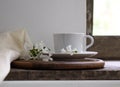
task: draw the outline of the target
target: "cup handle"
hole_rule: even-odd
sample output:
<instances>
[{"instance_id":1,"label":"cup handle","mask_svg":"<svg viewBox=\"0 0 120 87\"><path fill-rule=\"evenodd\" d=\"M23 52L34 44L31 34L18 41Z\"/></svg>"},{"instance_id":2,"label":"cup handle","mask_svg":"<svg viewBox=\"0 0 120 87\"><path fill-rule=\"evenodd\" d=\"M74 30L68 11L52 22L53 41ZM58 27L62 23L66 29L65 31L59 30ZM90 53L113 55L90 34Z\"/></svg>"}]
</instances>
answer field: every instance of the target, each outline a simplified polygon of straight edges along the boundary
<instances>
[{"instance_id":1,"label":"cup handle","mask_svg":"<svg viewBox=\"0 0 120 87\"><path fill-rule=\"evenodd\" d=\"M89 38L91 40L89 44L86 46L86 50L94 44L94 38L92 36L88 35L86 35L86 38Z\"/></svg>"}]
</instances>

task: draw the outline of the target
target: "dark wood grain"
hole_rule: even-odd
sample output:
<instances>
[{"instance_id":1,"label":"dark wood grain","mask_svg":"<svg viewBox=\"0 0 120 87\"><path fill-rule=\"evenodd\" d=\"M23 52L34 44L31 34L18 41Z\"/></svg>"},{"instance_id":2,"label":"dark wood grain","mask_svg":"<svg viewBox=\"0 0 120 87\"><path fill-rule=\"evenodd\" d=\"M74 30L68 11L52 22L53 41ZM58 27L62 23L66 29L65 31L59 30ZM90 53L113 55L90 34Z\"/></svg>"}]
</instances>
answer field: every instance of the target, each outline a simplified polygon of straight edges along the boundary
<instances>
[{"instance_id":1,"label":"dark wood grain","mask_svg":"<svg viewBox=\"0 0 120 87\"><path fill-rule=\"evenodd\" d=\"M99 53L93 57L99 58L105 60L120 60L120 36L94 36L94 41L95 39L94 45L87 50L91 51L95 51Z\"/></svg>"},{"instance_id":2,"label":"dark wood grain","mask_svg":"<svg viewBox=\"0 0 120 87\"><path fill-rule=\"evenodd\" d=\"M44 69L94 69L103 68L104 66L104 61L99 59L87 58L83 59L82 59L78 61L52 61L46 62L34 60L24 61L26 60L19 60L13 61L11 65L12 65L12 67L16 68L29 69L33 69L37 70Z\"/></svg>"}]
</instances>

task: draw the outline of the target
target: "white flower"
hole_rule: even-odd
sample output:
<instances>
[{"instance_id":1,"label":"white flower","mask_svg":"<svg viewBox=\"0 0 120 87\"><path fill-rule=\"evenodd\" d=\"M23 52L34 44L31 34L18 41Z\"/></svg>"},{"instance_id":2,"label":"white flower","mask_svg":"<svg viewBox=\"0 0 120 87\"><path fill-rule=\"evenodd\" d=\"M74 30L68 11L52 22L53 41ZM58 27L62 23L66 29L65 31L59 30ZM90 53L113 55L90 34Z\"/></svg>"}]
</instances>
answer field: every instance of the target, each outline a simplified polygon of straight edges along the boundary
<instances>
[{"instance_id":1,"label":"white flower","mask_svg":"<svg viewBox=\"0 0 120 87\"><path fill-rule=\"evenodd\" d=\"M73 54L78 52L77 48L72 49L72 46L70 45L68 45L65 50L64 48L61 49L61 53L69 53L67 54L73 55Z\"/></svg>"},{"instance_id":2,"label":"white flower","mask_svg":"<svg viewBox=\"0 0 120 87\"><path fill-rule=\"evenodd\" d=\"M72 52L72 48L71 47L73 46L69 45L66 47L66 51L68 52Z\"/></svg>"},{"instance_id":3,"label":"white flower","mask_svg":"<svg viewBox=\"0 0 120 87\"><path fill-rule=\"evenodd\" d=\"M49 49L46 47L45 46L42 50L43 53L49 53Z\"/></svg>"},{"instance_id":4,"label":"white flower","mask_svg":"<svg viewBox=\"0 0 120 87\"><path fill-rule=\"evenodd\" d=\"M77 48L74 48L72 51L73 53L77 53L78 52Z\"/></svg>"},{"instance_id":5,"label":"white flower","mask_svg":"<svg viewBox=\"0 0 120 87\"><path fill-rule=\"evenodd\" d=\"M61 50L61 53L66 53L66 51L63 47Z\"/></svg>"},{"instance_id":6,"label":"white flower","mask_svg":"<svg viewBox=\"0 0 120 87\"><path fill-rule=\"evenodd\" d=\"M49 61L53 61L53 59L47 55L41 55L40 58L42 61L47 61L45 62Z\"/></svg>"}]
</instances>

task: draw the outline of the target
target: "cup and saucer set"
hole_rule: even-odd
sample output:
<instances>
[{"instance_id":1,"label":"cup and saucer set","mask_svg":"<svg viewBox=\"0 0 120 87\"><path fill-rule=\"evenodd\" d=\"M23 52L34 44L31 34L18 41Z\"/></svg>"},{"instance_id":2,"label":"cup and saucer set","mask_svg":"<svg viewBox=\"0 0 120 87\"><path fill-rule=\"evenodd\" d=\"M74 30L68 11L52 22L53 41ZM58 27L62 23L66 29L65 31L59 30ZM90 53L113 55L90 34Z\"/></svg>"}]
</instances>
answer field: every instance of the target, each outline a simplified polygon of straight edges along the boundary
<instances>
[{"instance_id":1,"label":"cup and saucer set","mask_svg":"<svg viewBox=\"0 0 120 87\"><path fill-rule=\"evenodd\" d=\"M84 34L85 33L54 33L54 37L53 35L54 41L54 46L55 54L54 52L52 56L54 60L70 60L74 61L72 60L77 60L85 58L89 58L95 56L97 53L98 55L98 52L92 51L85 51L94 44L94 40L92 36ZM87 46L86 44L86 40L87 38L90 39L90 42Z\"/></svg>"}]
</instances>

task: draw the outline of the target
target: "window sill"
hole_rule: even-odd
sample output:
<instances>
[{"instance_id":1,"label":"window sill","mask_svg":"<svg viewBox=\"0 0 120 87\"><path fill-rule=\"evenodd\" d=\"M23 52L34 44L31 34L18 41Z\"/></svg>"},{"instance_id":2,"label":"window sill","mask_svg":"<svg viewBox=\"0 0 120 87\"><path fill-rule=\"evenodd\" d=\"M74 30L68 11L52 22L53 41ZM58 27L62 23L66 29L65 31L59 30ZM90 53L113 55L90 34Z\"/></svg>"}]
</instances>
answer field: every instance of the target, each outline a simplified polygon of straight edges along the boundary
<instances>
[{"instance_id":1,"label":"window sill","mask_svg":"<svg viewBox=\"0 0 120 87\"><path fill-rule=\"evenodd\" d=\"M94 45L90 48L87 50L92 51L97 51L98 53L99 54L95 56L95 58L99 58L105 60L120 60L120 36L94 36L94 41L95 39Z\"/></svg>"},{"instance_id":2,"label":"window sill","mask_svg":"<svg viewBox=\"0 0 120 87\"><path fill-rule=\"evenodd\" d=\"M84 70L31 70L15 69L11 69L10 73L9 74L5 80L120 80L120 61L105 61L105 67L101 69Z\"/></svg>"}]
</instances>

